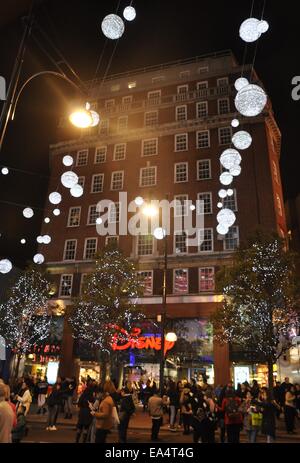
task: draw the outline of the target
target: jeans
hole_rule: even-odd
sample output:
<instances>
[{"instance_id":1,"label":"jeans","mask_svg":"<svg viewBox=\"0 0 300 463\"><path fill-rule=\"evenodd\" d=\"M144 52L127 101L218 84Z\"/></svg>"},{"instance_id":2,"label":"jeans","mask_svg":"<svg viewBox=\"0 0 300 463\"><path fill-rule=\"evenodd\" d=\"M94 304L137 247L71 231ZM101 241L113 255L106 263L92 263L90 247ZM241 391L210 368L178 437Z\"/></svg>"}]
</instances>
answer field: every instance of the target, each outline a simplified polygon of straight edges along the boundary
<instances>
[{"instance_id":1,"label":"jeans","mask_svg":"<svg viewBox=\"0 0 300 463\"><path fill-rule=\"evenodd\" d=\"M241 425L239 424L232 424L226 426L227 434L227 442L230 443L240 443L240 437Z\"/></svg>"},{"instance_id":2,"label":"jeans","mask_svg":"<svg viewBox=\"0 0 300 463\"><path fill-rule=\"evenodd\" d=\"M108 430L97 429L96 432L96 438L95 443L106 443L106 439L108 434Z\"/></svg>"},{"instance_id":3,"label":"jeans","mask_svg":"<svg viewBox=\"0 0 300 463\"><path fill-rule=\"evenodd\" d=\"M256 443L258 431L255 429L256 430L251 430L247 431L247 432L249 443Z\"/></svg>"},{"instance_id":4,"label":"jeans","mask_svg":"<svg viewBox=\"0 0 300 463\"><path fill-rule=\"evenodd\" d=\"M152 419L152 426L151 439L153 440L157 440L158 438L159 433L161 425L162 425L162 418L157 418L159 419L153 418Z\"/></svg>"},{"instance_id":5,"label":"jeans","mask_svg":"<svg viewBox=\"0 0 300 463\"><path fill-rule=\"evenodd\" d=\"M52 427L56 425L57 418L58 414L58 410L59 406L58 405L54 405L52 406L48 406L48 427Z\"/></svg>"},{"instance_id":6,"label":"jeans","mask_svg":"<svg viewBox=\"0 0 300 463\"><path fill-rule=\"evenodd\" d=\"M170 425L172 429L175 425L177 413L177 407L174 405L170 405Z\"/></svg>"},{"instance_id":7,"label":"jeans","mask_svg":"<svg viewBox=\"0 0 300 463\"><path fill-rule=\"evenodd\" d=\"M286 406L285 405L284 413L285 417L286 429L288 433L293 432L295 428L295 424L296 410L294 407Z\"/></svg>"},{"instance_id":8,"label":"jeans","mask_svg":"<svg viewBox=\"0 0 300 463\"><path fill-rule=\"evenodd\" d=\"M67 415L71 415L72 413L72 396L67 396L65 400L65 414Z\"/></svg>"}]
</instances>

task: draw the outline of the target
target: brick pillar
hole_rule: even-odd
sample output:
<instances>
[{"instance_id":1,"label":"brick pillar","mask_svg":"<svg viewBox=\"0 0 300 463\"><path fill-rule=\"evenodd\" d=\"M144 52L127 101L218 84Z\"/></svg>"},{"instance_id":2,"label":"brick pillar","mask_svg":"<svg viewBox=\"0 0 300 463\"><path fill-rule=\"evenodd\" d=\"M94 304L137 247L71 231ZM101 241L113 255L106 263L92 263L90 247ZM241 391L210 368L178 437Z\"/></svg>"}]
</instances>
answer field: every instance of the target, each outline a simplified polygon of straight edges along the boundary
<instances>
[{"instance_id":1,"label":"brick pillar","mask_svg":"<svg viewBox=\"0 0 300 463\"><path fill-rule=\"evenodd\" d=\"M71 377L76 376L76 370L75 359L73 355L74 340L72 334L72 330L70 325L67 320L66 316L64 320L64 325L62 345L59 372L59 376L64 377Z\"/></svg>"},{"instance_id":2,"label":"brick pillar","mask_svg":"<svg viewBox=\"0 0 300 463\"><path fill-rule=\"evenodd\" d=\"M226 385L231 378L230 370L229 345L221 345L215 342L214 343L214 365L215 381L215 385Z\"/></svg>"}]
</instances>

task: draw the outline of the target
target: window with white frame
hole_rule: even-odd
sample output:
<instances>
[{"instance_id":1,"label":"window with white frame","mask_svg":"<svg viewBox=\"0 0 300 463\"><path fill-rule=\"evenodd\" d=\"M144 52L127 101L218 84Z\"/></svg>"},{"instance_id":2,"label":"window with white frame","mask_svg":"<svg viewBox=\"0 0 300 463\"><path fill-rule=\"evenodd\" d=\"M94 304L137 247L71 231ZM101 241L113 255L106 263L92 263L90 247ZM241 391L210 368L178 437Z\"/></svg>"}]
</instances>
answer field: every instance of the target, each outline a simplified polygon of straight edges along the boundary
<instances>
[{"instance_id":1,"label":"window with white frame","mask_svg":"<svg viewBox=\"0 0 300 463\"><path fill-rule=\"evenodd\" d=\"M70 227L76 227L80 226L81 211L81 207L73 207L69 209L68 222L67 226Z\"/></svg>"},{"instance_id":2,"label":"window with white frame","mask_svg":"<svg viewBox=\"0 0 300 463\"><path fill-rule=\"evenodd\" d=\"M230 145L232 142L232 129L233 128L229 127L218 128L219 136L219 143L221 146L224 145Z\"/></svg>"},{"instance_id":3,"label":"window with white frame","mask_svg":"<svg viewBox=\"0 0 300 463\"><path fill-rule=\"evenodd\" d=\"M239 246L239 228L236 226L229 228L229 231L225 237L223 242L224 247L224 251L235 251Z\"/></svg>"},{"instance_id":4,"label":"window with white frame","mask_svg":"<svg viewBox=\"0 0 300 463\"><path fill-rule=\"evenodd\" d=\"M133 100L133 96L131 95L127 96L126 96L122 98L122 105L126 106L130 106L131 105Z\"/></svg>"},{"instance_id":5,"label":"window with white frame","mask_svg":"<svg viewBox=\"0 0 300 463\"><path fill-rule=\"evenodd\" d=\"M191 71L188 70L180 72L179 76L181 79L185 79L190 77L190 72Z\"/></svg>"},{"instance_id":6,"label":"window with white frame","mask_svg":"<svg viewBox=\"0 0 300 463\"><path fill-rule=\"evenodd\" d=\"M224 87L228 86L229 82L227 77L225 77L217 79L217 86L220 87Z\"/></svg>"},{"instance_id":7,"label":"window with white frame","mask_svg":"<svg viewBox=\"0 0 300 463\"><path fill-rule=\"evenodd\" d=\"M200 268L199 271L199 292L210 292L215 290L215 269L212 267L208 268Z\"/></svg>"},{"instance_id":8,"label":"window with white frame","mask_svg":"<svg viewBox=\"0 0 300 463\"><path fill-rule=\"evenodd\" d=\"M144 296L149 296L153 295L153 271L138 271L137 274L142 283L144 291Z\"/></svg>"},{"instance_id":9,"label":"window with white frame","mask_svg":"<svg viewBox=\"0 0 300 463\"><path fill-rule=\"evenodd\" d=\"M173 275L173 290L174 294L187 294L189 291L189 280L188 269L175 269Z\"/></svg>"},{"instance_id":10,"label":"window with white frame","mask_svg":"<svg viewBox=\"0 0 300 463\"><path fill-rule=\"evenodd\" d=\"M82 176L78 178L78 184L84 188L85 184L85 176Z\"/></svg>"},{"instance_id":11,"label":"window with white frame","mask_svg":"<svg viewBox=\"0 0 300 463\"><path fill-rule=\"evenodd\" d=\"M106 100L105 103L105 107L106 109L110 109L114 107L115 105L115 100L113 99L108 99L110 100Z\"/></svg>"},{"instance_id":12,"label":"window with white frame","mask_svg":"<svg viewBox=\"0 0 300 463\"><path fill-rule=\"evenodd\" d=\"M203 131L198 131L197 134L197 149L202 149L211 147L210 146L210 132L209 130L205 130Z\"/></svg>"},{"instance_id":13,"label":"window with white frame","mask_svg":"<svg viewBox=\"0 0 300 463\"><path fill-rule=\"evenodd\" d=\"M209 72L209 66L202 66L201 68L200 66L198 70L199 74L204 74Z\"/></svg>"},{"instance_id":14,"label":"window with white frame","mask_svg":"<svg viewBox=\"0 0 300 463\"><path fill-rule=\"evenodd\" d=\"M209 252L213 252L214 248L214 240L213 229L209 228L205 229L203 229L199 231L199 252L204 253Z\"/></svg>"},{"instance_id":15,"label":"window with white frame","mask_svg":"<svg viewBox=\"0 0 300 463\"><path fill-rule=\"evenodd\" d=\"M183 151L187 151L188 149L188 134L186 133L184 134L176 134L175 137L175 151L178 152Z\"/></svg>"},{"instance_id":16,"label":"window with white frame","mask_svg":"<svg viewBox=\"0 0 300 463\"><path fill-rule=\"evenodd\" d=\"M102 174L97 174L93 175L92 180L92 184L91 193L99 193L103 192L104 184L104 173L100 173Z\"/></svg>"},{"instance_id":17,"label":"window with white frame","mask_svg":"<svg viewBox=\"0 0 300 463\"><path fill-rule=\"evenodd\" d=\"M158 123L158 111L149 111L145 113L145 117L144 122L145 127L155 127Z\"/></svg>"},{"instance_id":18,"label":"window with white frame","mask_svg":"<svg viewBox=\"0 0 300 463\"><path fill-rule=\"evenodd\" d=\"M142 156L153 156L158 154L158 138L154 138L152 139L143 140L142 142Z\"/></svg>"},{"instance_id":19,"label":"window with white frame","mask_svg":"<svg viewBox=\"0 0 300 463\"><path fill-rule=\"evenodd\" d=\"M189 87L186 83L186 85L183 85L177 86L177 94L179 95L188 93L189 89Z\"/></svg>"},{"instance_id":20,"label":"window with white frame","mask_svg":"<svg viewBox=\"0 0 300 463\"><path fill-rule=\"evenodd\" d=\"M198 92L200 90L208 89L208 81L201 81L203 82L198 82L197 84L197 88Z\"/></svg>"},{"instance_id":21,"label":"window with white frame","mask_svg":"<svg viewBox=\"0 0 300 463\"><path fill-rule=\"evenodd\" d=\"M107 236L105 240L105 245L107 246L118 247L119 243L119 236Z\"/></svg>"},{"instance_id":22,"label":"window with white frame","mask_svg":"<svg viewBox=\"0 0 300 463\"><path fill-rule=\"evenodd\" d=\"M109 119L102 119L100 122L100 134L103 135L108 135L109 131Z\"/></svg>"},{"instance_id":23,"label":"window with white frame","mask_svg":"<svg viewBox=\"0 0 300 463\"><path fill-rule=\"evenodd\" d=\"M153 246L154 242L153 237L152 235L139 235L137 238L137 255L140 256L148 256L153 255Z\"/></svg>"},{"instance_id":24,"label":"window with white frame","mask_svg":"<svg viewBox=\"0 0 300 463\"><path fill-rule=\"evenodd\" d=\"M207 159L205 160L198 160L197 163L197 180L207 180L211 179L211 160Z\"/></svg>"},{"instance_id":25,"label":"window with white frame","mask_svg":"<svg viewBox=\"0 0 300 463\"><path fill-rule=\"evenodd\" d=\"M76 257L77 241L78 240L67 240L65 241L64 254L64 261L74 261Z\"/></svg>"},{"instance_id":26,"label":"window with white frame","mask_svg":"<svg viewBox=\"0 0 300 463\"><path fill-rule=\"evenodd\" d=\"M174 235L174 245L175 253L178 254L186 254L187 252L187 236L186 232L176 232Z\"/></svg>"},{"instance_id":27,"label":"window with white frame","mask_svg":"<svg viewBox=\"0 0 300 463\"><path fill-rule=\"evenodd\" d=\"M188 195L179 195L174 197L175 203L174 213L175 217L184 217L188 215Z\"/></svg>"},{"instance_id":28,"label":"window with white frame","mask_svg":"<svg viewBox=\"0 0 300 463\"><path fill-rule=\"evenodd\" d=\"M103 147L98 147L96 148L95 157L95 164L98 164L105 163L107 158L107 146L101 146Z\"/></svg>"},{"instance_id":29,"label":"window with white frame","mask_svg":"<svg viewBox=\"0 0 300 463\"><path fill-rule=\"evenodd\" d=\"M126 149L127 147L126 143L121 143L123 144L116 144L114 148L114 161L118 161L125 160L126 158Z\"/></svg>"},{"instance_id":30,"label":"window with white frame","mask_svg":"<svg viewBox=\"0 0 300 463\"><path fill-rule=\"evenodd\" d=\"M89 206L88 218L88 222L87 225L96 225L96 221L99 216L99 212L97 212L97 205L91 205L93 206Z\"/></svg>"},{"instance_id":31,"label":"window with white frame","mask_svg":"<svg viewBox=\"0 0 300 463\"><path fill-rule=\"evenodd\" d=\"M62 297L70 297L72 296L73 278L73 274L63 274L62 276L61 274L60 287L59 296Z\"/></svg>"},{"instance_id":32,"label":"window with white frame","mask_svg":"<svg viewBox=\"0 0 300 463\"><path fill-rule=\"evenodd\" d=\"M230 113L230 102L228 98L223 98L225 99L219 99L218 102L218 111L219 115L222 115Z\"/></svg>"},{"instance_id":33,"label":"window with white frame","mask_svg":"<svg viewBox=\"0 0 300 463\"><path fill-rule=\"evenodd\" d=\"M156 177L157 175L157 168L155 167L146 167L140 169L140 187L146 187L155 186L157 181Z\"/></svg>"},{"instance_id":34,"label":"window with white frame","mask_svg":"<svg viewBox=\"0 0 300 463\"><path fill-rule=\"evenodd\" d=\"M281 217L283 217L283 213L282 202L280 197L278 193L276 193L276 197L277 205L278 212Z\"/></svg>"},{"instance_id":35,"label":"window with white frame","mask_svg":"<svg viewBox=\"0 0 300 463\"><path fill-rule=\"evenodd\" d=\"M181 183L188 182L188 163L186 162L182 163L176 163L175 165L175 169L174 182L177 183Z\"/></svg>"},{"instance_id":36,"label":"window with white frame","mask_svg":"<svg viewBox=\"0 0 300 463\"><path fill-rule=\"evenodd\" d=\"M234 190L233 189L234 193L232 196L227 196L227 197L223 199L223 207L227 209L230 209L235 212L238 210L237 203L237 193L235 188Z\"/></svg>"},{"instance_id":37,"label":"window with white frame","mask_svg":"<svg viewBox=\"0 0 300 463\"><path fill-rule=\"evenodd\" d=\"M96 238L88 238L85 240L84 255L84 259L86 260L90 260L94 259L95 255L97 251L97 247L98 239Z\"/></svg>"},{"instance_id":38,"label":"window with white frame","mask_svg":"<svg viewBox=\"0 0 300 463\"><path fill-rule=\"evenodd\" d=\"M86 166L88 163L88 150L80 150L82 151L78 151L77 155L77 159L76 166L79 167Z\"/></svg>"},{"instance_id":39,"label":"window with white frame","mask_svg":"<svg viewBox=\"0 0 300 463\"><path fill-rule=\"evenodd\" d=\"M112 173L111 184L111 190L114 191L119 191L123 189L124 181L124 171L117 171Z\"/></svg>"},{"instance_id":40,"label":"window with white frame","mask_svg":"<svg viewBox=\"0 0 300 463\"><path fill-rule=\"evenodd\" d=\"M114 223L120 223L120 202L116 202L116 203L113 202L109 204L108 219L109 223L113 224Z\"/></svg>"},{"instance_id":41,"label":"window with white frame","mask_svg":"<svg viewBox=\"0 0 300 463\"><path fill-rule=\"evenodd\" d=\"M181 106L177 106L176 109L176 121L186 121L187 119L187 105L183 105Z\"/></svg>"},{"instance_id":42,"label":"window with white frame","mask_svg":"<svg viewBox=\"0 0 300 463\"><path fill-rule=\"evenodd\" d=\"M201 118L209 116L208 115L208 102L206 101L201 101L203 102L199 102L196 104L197 110L197 118Z\"/></svg>"},{"instance_id":43,"label":"window with white frame","mask_svg":"<svg viewBox=\"0 0 300 463\"><path fill-rule=\"evenodd\" d=\"M151 104L156 105L154 104L159 104L161 99L161 90L155 90L157 91L152 91L148 92L148 103Z\"/></svg>"},{"instance_id":44,"label":"window with white frame","mask_svg":"<svg viewBox=\"0 0 300 463\"><path fill-rule=\"evenodd\" d=\"M120 118L119 116L118 123L118 129L119 133L121 131L127 130L128 126L128 116L121 116Z\"/></svg>"},{"instance_id":45,"label":"window with white frame","mask_svg":"<svg viewBox=\"0 0 300 463\"><path fill-rule=\"evenodd\" d=\"M198 202L199 200L198 207L198 214L202 214L206 215L208 214L212 214L213 210L212 205L212 193L210 192L206 193L199 193L198 196Z\"/></svg>"}]
</instances>

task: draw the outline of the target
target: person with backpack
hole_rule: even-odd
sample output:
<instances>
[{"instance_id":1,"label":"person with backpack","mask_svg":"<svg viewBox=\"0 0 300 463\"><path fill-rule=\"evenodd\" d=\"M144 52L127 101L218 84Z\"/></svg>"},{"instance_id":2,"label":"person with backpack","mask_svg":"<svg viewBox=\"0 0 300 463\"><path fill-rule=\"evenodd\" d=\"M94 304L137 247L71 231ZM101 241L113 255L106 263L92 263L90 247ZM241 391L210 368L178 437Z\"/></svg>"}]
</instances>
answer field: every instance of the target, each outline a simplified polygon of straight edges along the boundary
<instances>
[{"instance_id":1,"label":"person with backpack","mask_svg":"<svg viewBox=\"0 0 300 463\"><path fill-rule=\"evenodd\" d=\"M130 419L135 412L135 406L133 396L133 392L128 388L124 388L121 392L121 397L119 413L119 417L120 423L118 427L119 435L119 443L123 444L127 444L127 432L130 420Z\"/></svg>"},{"instance_id":2,"label":"person with backpack","mask_svg":"<svg viewBox=\"0 0 300 463\"><path fill-rule=\"evenodd\" d=\"M240 434L242 427L243 421L243 417L241 411L240 412L241 401L236 395L234 389L228 389L222 404L222 409L225 414L225 423L227 435L227 443L240 443Z\"/></svg>"}]
</instances>

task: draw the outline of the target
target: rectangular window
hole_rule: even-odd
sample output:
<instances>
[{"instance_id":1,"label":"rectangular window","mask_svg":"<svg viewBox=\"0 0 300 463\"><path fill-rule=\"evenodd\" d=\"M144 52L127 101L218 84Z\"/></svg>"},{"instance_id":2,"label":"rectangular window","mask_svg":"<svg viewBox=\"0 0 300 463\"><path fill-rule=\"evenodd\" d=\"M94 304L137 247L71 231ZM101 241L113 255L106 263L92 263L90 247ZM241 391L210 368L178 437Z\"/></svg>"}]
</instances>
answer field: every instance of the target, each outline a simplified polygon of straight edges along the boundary
<instances>
[{"instance_id":1,"label":"rectangular window","mask_svg":"<svg viewBox=\"0 0 300 463\"><path fill-rule=\"evenodd\" d=\"M108 135L109 131L109 119L103 119L102 121L101 119L100 126L100 134L103 135Z\"/></svg>"},{"instance_id":2,"label":"rectangular window","mask_svg":"<svg viewBox=\"0 0 300 463\"><path fill-rule=\"evenodd\" d=\"M92 186L91 193L99 193L103 192L104 184L104 174L102 173L100 174L93 175L92 180Z\"/></svg>"},{"instance_id":3,"label":"rectangular window","mask_svg":"<svg viewBox=\"0 0 300 463\"><path fill-rule=\"evenodd\" d=\"M211 179L211 161L209 160L198 160L197 163L197 180L207 180Z\"/></svg>"},{"instance_id":4,"label":"rectangular window","mask_svg":"<svg viewBox=\"0 0 300 463\"><path fill-rule=\"evenodd\" d=\"M187 294L189 291L189 286L188 269L175 269L174 271L174 275L173 288L174 294Z\"/></svg>"},{"instance_id":5,"label":"rectangular window","mask_svg":"<svg viewBox=\"0 0 300 463\"><path fill-rule=\"evenodd\" d=\"M157 155L158 153L158 138L152 138L154 139L143 140L142 143L142 156L150 156Z\"/></svg>"},{"instance_id":6,"label":"rectangular window","mask_svg":"<svg viewBox=\"0 0 300 463\"><path fill-rule=\"evenodd\" d=\"M77 241L78 240L68 240L65 242L64 255L64 261L74 261L76 257Z\"/></svg>"},{"instance_id":7,"label":"rectangular window","mask_svg":"<svg viewBox=\"0 0 300 463\"><path fill-rule=\"evenodd\" d=\"M186 151L188 150L188 135L187 133L185 134L179 134L175 135L175 152Z\"/></svg>"},{"instance_id":8,"label":"rectangular window","mask_svg":"<svg viewBox=\"0 0 300 463\"><path fill-rule=\"evenodd\" d=\"M178 231L174 236L174 242L175 254L186 254L187 252L187 236L185 232L182 232L178 233Z\"/></svg>"},{"instance_id":9,"label":"rectangular window","mask_svg":"<svg viewBox=\"0 0 300 463\"><path fill-rule=\"evenodd\" d=\"M77 227L80 225L81 211L81 207L73 207L69 209L68 222L68 227Z\"/></svg>"},{"instance_id":10,"label":"rectangular window","mask_svg":"<svg viewBox=\"0 0 300 463\"><path fill-rule=\"evenodd\" d=\"M204 130L206 131L198 131L197 134L197 149L202 149L211 147L210 146L210 131L208 130Z\"/></svg>"},{"instance_id":11,"label":"rectangular window","mask_svg":"<svg viewBox=\"0 0 300 463\"><path fill-rule=\"evenodd\" d=\"M90 260L94 259L95 255L97 251L97 247L98 239L96 238L87 238L85 241L84 255L84 259L86 260Z\"/></svg>"},{"instance_id":12,"label":"rectangular window","mask_svg":"<svg viewBox=\"0 0 300 463\"><path fill-rule=\"evenodd\" d=\"M150 111L145 113L145 117L144 121L145 127L156 127L154 126L158 125L158 111Z\"/></svg>"},{"instance_id":13,"label":"rectangular window","mask_svg":"<svg viewBox=\"0 0 300 463\"><path fill-rule=\"evenodd\" d=\"M126 158L126 149L127 147L126 143L121 143L123 144L116 144L114 148L114 161L118 161L125 160Z\"/></svg>"},{"instance_id":14,"label":"rectangular window","mask_svg":"<svg viewBox=\"0 0 300 463\"><path fill-rule=\"evenodd\" d=\"M201 81L203 82L198 82L197 84L197 88L198 92L200 90L208 89L208 81Z\"/></svg>"},{"instance_id":15,"label":"rectangular window","mask_svg":"<svg viewBox=\"0 0 300 463\"><path fill-rule=\"evenodd\" d=\"M109 217L108 219L109 223L113 224L114 223L120 223L120 203L118 202L114 203L112 202L109 206Z\"/></svg>"},{"instance_id":16,"label":"rectangular window","mask_svg":"<svg viewBox=\"0 0 300 463\"><path fill-rule=\"evenodd\" d=\"M117 236L107 236L105 240L105 245L108 246L118 247L119 243L119 237Z\"/></svg>"},{"instance_id":17,"label":"rectangular window","mask_svg":"<svg viewBox=\"0 0 300 463\"><path fill-rule=\"evenodd\" d=\"M61 275L60 285L59 296L62 297L71 297L72 295L73 278L73 274L69 274L67 275Z\"/></svg>"},{"instance_id":18,"label":"rectangular window","mask_svg":"<svg viewBox=\"0 0 300 463\"><path fill-rule=\"evenodd\" d=\"M226 99L219 99L218 102L218 111L219 115L222 115L230 113L230 102L228 98L224 98Z\"/></svg>"},{"instance_id":19,"label":"rectangular window","mask_svg":"<svg viewBox=\"0 0 300 463\"><path fill-rule=\"evenodd\" d=\"M97 205L93 205L89 207L88 217L88 221L87 225L96 225L96 221L99 216L99 212L97 212Z\"/></svg>"},{"instance_id":20,"label":"rectangular window","mask_svg":"<svg viewBox=\"0 0 300 463\"><path fill-rule=\"evenodd\" d=\"M228 196L224 199L223 200L223 207L227 209L230 209L235 212L238 210L237 205L237 195L236 190L233 190L233 193L234 192L232 196Z\"/></svg>"},{"instance_id":21,"label":"rectangular window","mask_svg":"<svg viewBox=\"0 0 300 463\"><path fill-rule=\"evenodd\" d=\"M181 106L177 106L176 109L176 121L186 121L187 119L187 106L185 105Z\"/></svg>"},{"instance_id":22,"label":"rectangular window","mask_svg":"<svg viewBox=\"0 0 300 463\"><path fill-rule=\"evenodd\" d=\"M202 101L204 102L198 102L196 106L197 108L197 118L201 118L209 116L208 115L208 102L206 101Z\"/></svg>"},{"instance_id":23,"label":"rectangular window","mask_svg":"<svg viewBox=\"0 0 300 463\"><path fill-rule=\"evenodd\" d=\"M208 252L213 252L214 248L214 242L213 229L204 229L199 231L199 252L203 253Z\"/></svg>"},{"instance_id":24,"label":"rectangular window","mask_svg":"<svg viewBox=\"0 0 300 463\"><path fill-rule=\"evenodd\" d=\"M239 228L235 226L230 228L228 234L226 235L223 244L224 242L224 251L235 251L239 246Z\"/></svg>"},{"instance_id":25,"label":"rectangular window","mask_svg":"<svg viewBox=\"0 0 300 463\"><path fill-rule=\"evenodd\" d=\"M141 271L137 273L142 282L144 289L144 296L149 296L153 295L153 272L151 271Z\"/></svg>"},{"instance_id":26,"label":"rectangular window","mask_svg":"<svg viewBox=\"0 0 300 463\"><path fill-rule=\"evenodd\" d=\"M140 187L144 187L155 186L157 181L156 178L157 168L155 167L148 167L144 168L141 168L140 171Z\"/></svg>"},{"instance_id":27,"label":"rectangular window","mask_svg":"<svg viewBox=\"0 0 300 463\"><path fill-rule=\"evenodd\" d=\"M199 291L202 292L210 292L215 290L215 272L214 268L200 268L199 271Z\"/></svg>"},{"instance_id":28,"label":"rectangular window","mask_svg":"<svg viewBox=\"0 0 300 463\"><path fill-rule=\"evenodd\" d=\"M199 74L204 74L209 72L209 67L207 66L203 66L198 69Z\"/></svg>"},{"instance_id":29,"label":"rectangular window","mask_svg":"<svg viewBox=\"0 0 300 463\"><path fill-rule=\"evenodd\" d=\"M184 217L188 215L188 195L178 195L180 196L175 196L174 199L176 202L174 210L175 217Z\"/></svg>"},{"instance_id":30,"label":"rectangular window","mask_svg":"<svg viewBox=\"0 0 300 463\"><path fill-rule=\"evenodd\" d=\"M84 188L85 182L85 176L81 176L80 178L79 176L78 183L81 187L82 185L82 188Z\"/></svg>"},{"instance_id":31,"label":"rectangular window","mask_svg":"<svg viewBox=\"0 0 300 463\"><path fill-rule=\"evenodd\" d=\"M114 107L115 105L115 100L113 99L108 99L110 100L106 100L105 103L105 107L106 109L110 109Z\"/></svg>"},{"instance_id":32,"label":"rectangular window","mask_svg":"<svg viewBox=\"0 0 300 463\"><path fill-rule=\"evenodd\" d=\"M230 145L232 142L232 128L230 127L223 127L225 128L220 128L218 129L219 135L219 143L221 146L226 145Z\"/></svg>"},{"instance_id":33,"label":"rectangular window","mask_svg":"<svg viewBox=\"0 0 300 463\"><path fill-rule=\"evenodd\" d=\"M228 86L229 82L227 77L225 77L217 79L217 86L220 87L224 87Z\"/></svg>"},{"instance_id":34,"label":"rectangular window","mask_svg":"<svg viewBox=\"0 0 300 463\"><path fill-rule=\"evenodd\" d=\"M186 84L187 85L183 85L177 86L177 94L179 94L177 95L184 94L188 93L189 89L189 86Z\"/></svg>"},{"instance_id":35,"label":"rectangular window","mask_svg":"<svg viewBox=\"0 0 300 463\"><path fill-rule=\"evenodd\" d=\"M82 151L78 151L77 155L77 159L76 166L79 167L86 166L88 163L88 150L80 150Z\"/></svg>"},{"instance_id":36,"label":"rectangular window","mask_svg":"<svg viewBox=\"0 0 300 463\"><path fill-rule=\"evenodd\" d=\"M198 214L205 214L203 215L211 214L213 213L212 204L212 193L208 192L210 193L199 193L198 196L198 201L202 202L199 204L198 205Z\"/></svg>"},{"instance_id":37,"label":"rectangular window","mask_svg":"<svg viewBox=\"0 0 300 463\"><path fill-rule=\"evenodd\" d=\"M151 235L141 235L139 236L138 237L137 248L137 252L138 256L148 256L153 255L153 236Z\"/></svg>"},{"instance_id":38,"label":"rectangular window","mask_svg":"<svg viewBox=\"0 0 300 463\"><path fill-rule=\"evenodd\" d=\"M161 90L158 90L154 91L148 92L148 103L151 105L155 105L160 104L161 98Z\"/></svg>"},{"instance_id":39,"label":"rectangular window","mask_svg":"<svg viewBox=\"0 0 300 463\"><path fill-rule=\"evenodd\" d=\"M107 158L107 146L101 146L103 147L98 147L96 148L95 157L95 164L98 164L105 163Z\"/></svg>"},{"instance_id":40,"label":"rectangular window","mask_svg":"<svg viewBox=\"0 0 300 463\"><path fill-rule=\"evenodd\" d=\"M191 71L188 70L180 72L179 76L181 80L182 79L185 79L190 77L190 72Z\"/></svg>"},{"instance_id":41,"label":"rectangular window","mask_svg":"<svg viewBox=\"0 0 300 463\"><path fill-rule=\"evenodd\" d=\"M174 183L181 183L188 182L188 163L186 162L184 163L179 163L175 164L175 174Z\"/></svg>"},{"instance_id":42,"label":"rectangular window","mask_svg":"<svg viewBox=\"0 0 300 463\"><path fill-rule=\"evenodd\" d=\"M118 171L112 173L111 184L111 190L114 191L119 191L123 189L124 181L124 171Z\"/></svg>"},{"instance_id":43,"label":"rectangular window","mask_svg":"<svg viewBox=\"0 0 300 463\"><path fill-rule=\"evenodd\" d=\"M131 95L127 96L126 96L122 98L122 105L125 106L129 106L131 105L133 100L133 96Z\"/></svg>"},{"instance_id":44,"label":"rectangular window","mask_svg":"<svg viewBox=\"0 0 300 463\"><path fill-rule=\"evenodd\" d=\"M127 130L128 126L128 116L121 116L123 117L119 117L118 122L118 131L120 132L126 130Z\"/></svg>"}]
</instances>

